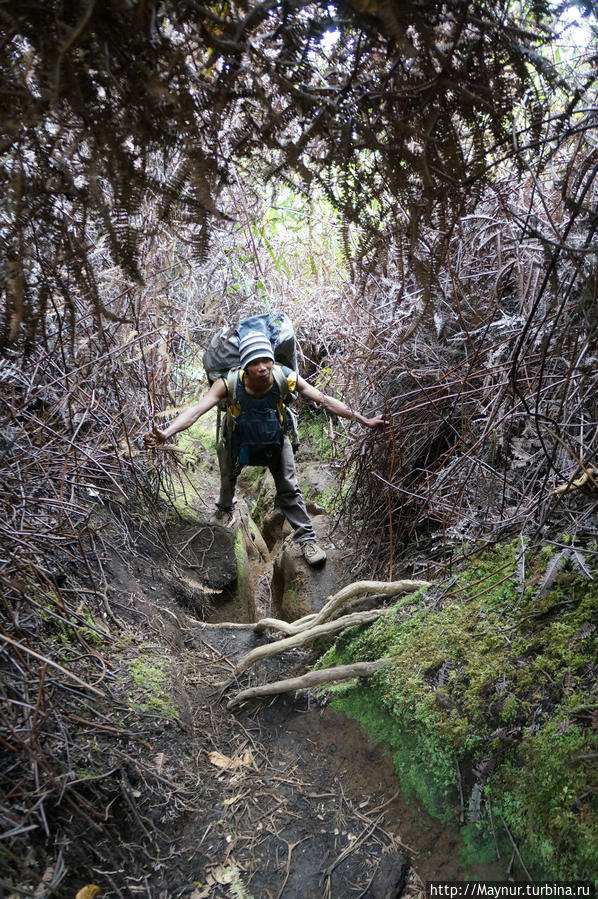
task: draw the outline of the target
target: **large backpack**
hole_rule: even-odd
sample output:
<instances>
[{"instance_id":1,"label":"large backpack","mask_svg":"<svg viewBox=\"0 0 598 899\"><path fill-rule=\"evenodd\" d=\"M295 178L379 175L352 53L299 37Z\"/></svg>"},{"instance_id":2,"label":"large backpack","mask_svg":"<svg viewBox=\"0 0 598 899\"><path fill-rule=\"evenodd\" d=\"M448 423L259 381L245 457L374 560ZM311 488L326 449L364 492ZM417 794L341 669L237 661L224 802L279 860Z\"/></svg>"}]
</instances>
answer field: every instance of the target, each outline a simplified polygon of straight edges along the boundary
<instances>
[{"instance_id":1,"label":"large backpack","mask_svg":"<svg viewBox=\"0 0 598 899\"><path fill-rule=\"evenodd\" d=\"M225 325L214 334L203 356L203 365L210 384L224 376L231 370L239 366L239 345L243 336L251 331L260 331L267 336L272 346L276 362L297 372L297 351L296 340L292 323L287 314L274 312L250 317L243 319L236 325Z\"/></svg>"},{"instance_id":2,"label":"large backpack","mask_svg":"<svg viewBox=\"0 0 598 899\"><path fill-rule=\"evenodd\" d=\"M284 407L283 420L283 429L290 439L294 452L298 450L299 442L297 426L297 415L288 405L294 399L294 394L289 392L288 383L279 366L284 365L297 373L297 347L293 324L285 312L275 312L244 318L236 325L225 325L215 333L203 355L203 363L210 385L220 377L226 378L229 397L222 405L227 411L227 427L224 431L224 436L230 438L232 432L231 409L236 402L236 391L238 382L240 361L239 346L242 337L250 331L260 331L268 337L272 346L276 364L273 371ZM221 416L222 408L218 407L217 440L222 437Z\"/></svg>"}]
</instances>

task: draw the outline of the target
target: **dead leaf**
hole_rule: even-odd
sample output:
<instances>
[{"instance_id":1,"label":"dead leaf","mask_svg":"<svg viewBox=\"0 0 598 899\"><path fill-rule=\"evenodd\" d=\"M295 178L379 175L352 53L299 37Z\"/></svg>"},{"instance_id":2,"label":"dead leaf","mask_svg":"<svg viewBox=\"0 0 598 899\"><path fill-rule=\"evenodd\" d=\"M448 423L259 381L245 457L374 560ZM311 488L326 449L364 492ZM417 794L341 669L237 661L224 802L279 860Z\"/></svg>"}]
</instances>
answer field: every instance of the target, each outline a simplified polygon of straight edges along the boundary
<instances>
[{"instance_id":1,"label":"dead leaf","mask_svg":"<svg viewBox=\"0 0 598 899\"><path fill-rule=\"evenodd\" d=\"M226 867L220 865L212 869L209 876L213 878L214 882L223 885L232 883L235 877L236 869L234 865Z\"/></svg>"},{"instance_id":2,"label":"dead leaf","mask_svg":"<svg viewBox=\"0 0 598 899\"><path fill-rule=\"evenodd\" d=\"M238 767L238 761L234 764L231 758L217 751L213 751L209 753L209 760L214 766L225 769L234 768Z\"/></svg>"},{"instance_id":3,"label":"dead leaf","mask_svg":"<svg viewBox=\"0 0 598 899\"><path fill-rule=\"evenodd\" d=\"M101 890L98 886L94 884L89 884L79 890L76 895L76 899L95 899L100 894Z\"/></svg>"},{"instance_id":4,"label":"dead leaf","mask_svg":"<svg viewBox=\"0 0 598 899\"><path fill-rule=\"evenodd\" d=\"M165 758L165 752L159 752L156 756L154 762L156 769L157 774L161 774L163 769Z\"/></svg>"},{"instance_id":5,"label":"dead leaf","mask_svg":"<svg viewBox=\"0 0 598 899\"><path fill-rule=\"evenodd\" d=\"M224 885L229 884L233 881L234 875L234 869L226 868L223 866L217 866L208 873L205 885L196 882L197 886L188 899L208 899L213 887L219 884Z\"/></svg>"},{"instance_id":6,"label":"dead leaf","mask_svg":"<svg viewBox=\"0 0 598 899\"><path fill-rule=\"evenodd\" d=\"M209 760L213 765L222 769L232 771L237 770L242 767L253 767L253 753L247 748L241 756L233 758L227 756L217 751L213 751L209 753Z\"/></svg>"},{"instance_id":7,"label":"dead leaf","mask_svg":"<svg viewBox=\"0 0 598 899\"><path fill-rule=\"evenodd\" d=\"M238 794L233 797L230 798L223 801L223 806L230 806L237 802L239 800L243 798L243 794Z\"/></svg>"}]
</instances>

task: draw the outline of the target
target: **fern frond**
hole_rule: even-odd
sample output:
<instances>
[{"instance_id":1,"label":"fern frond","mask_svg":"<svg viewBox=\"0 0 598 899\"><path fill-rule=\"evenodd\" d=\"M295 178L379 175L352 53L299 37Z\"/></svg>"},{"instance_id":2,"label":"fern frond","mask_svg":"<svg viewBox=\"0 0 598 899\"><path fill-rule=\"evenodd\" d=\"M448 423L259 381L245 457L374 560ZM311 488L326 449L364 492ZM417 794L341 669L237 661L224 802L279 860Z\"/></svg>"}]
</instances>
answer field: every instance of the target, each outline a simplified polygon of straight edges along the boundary
<instances>
[{"instance_id":1,"label":"fern frond","mask_svg":"<svg viewBox=\"0 0 598 899\"><path fill-rule=\"evenodd\" d=\"M588 580L594 580L592 572L582 554L577 549L573 549L570 557L573 568L582 576Z\"/></svg>"},{"instance_id":2,"label":"fern frond","mask_svg":"<svg viewBox=\"0 0 598 899\"><path fill-rule=\"evenodd\" d=\"M571 554L570 548L564 548L548 562L546 571L542 579L536 598L540 599L554 586L555 582L563 567L565 562L570 558Z\"/></svg>"}]
</instances>

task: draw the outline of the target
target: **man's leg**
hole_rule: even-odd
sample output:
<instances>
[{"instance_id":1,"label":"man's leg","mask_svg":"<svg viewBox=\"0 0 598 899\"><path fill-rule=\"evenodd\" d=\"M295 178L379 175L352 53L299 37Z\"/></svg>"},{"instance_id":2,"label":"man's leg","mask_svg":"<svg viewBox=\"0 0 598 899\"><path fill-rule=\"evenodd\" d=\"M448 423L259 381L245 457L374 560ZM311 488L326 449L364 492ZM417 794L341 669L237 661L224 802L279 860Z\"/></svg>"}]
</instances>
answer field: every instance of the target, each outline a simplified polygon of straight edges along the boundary
<instances>
[{"instance_id":1,"label":"man's leg","mask_svg":"<svg viewBox=\"0 0 598 899\"><path fill-rule=\"evenodd\" d=\"M308 514L303 496L298 484L292 448L289 439L285 436L280 460L269 466L275 483L278 502L285 516L294 530L293 538L302 548L306 560L311 564L319 564L326 560L326 553L316 545L316 537L311 520Z\"/></svg>"},{"instance_id":2,"label":"man's leg","mask_svg":"<svg viewBox=\"0 0 598 899\"><path fill-rule=\"evenodd\" d=\"M220 493L216 504L218 511L210 519L213 524L231 525L235 522L233 514L235 502L235 493L237 477L230 449L226 442L221 440L217 445L217 455L220 473Z\"/></svg>"}]
</instances>

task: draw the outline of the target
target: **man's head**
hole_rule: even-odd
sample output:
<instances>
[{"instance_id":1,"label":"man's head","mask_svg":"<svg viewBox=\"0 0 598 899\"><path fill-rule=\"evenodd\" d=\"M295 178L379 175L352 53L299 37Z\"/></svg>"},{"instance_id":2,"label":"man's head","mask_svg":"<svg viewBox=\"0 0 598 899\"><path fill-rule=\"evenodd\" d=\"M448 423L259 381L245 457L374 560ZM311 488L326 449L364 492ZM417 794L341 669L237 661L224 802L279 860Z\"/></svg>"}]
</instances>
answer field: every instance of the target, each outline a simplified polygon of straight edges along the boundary
<instances>
[{"instance_id":1,"label":"man's head","mask_svg":"<svg viewBox=\"0 0 598 899\"><path fill-rule=\"evenodd\" d=\"M274 354L269 340L262 332L252 331L246 334L241 340L239 345L240 361L241 368L246 369L251 365L261 360L269 360L272 364L274 361ZM270 363L269 368L272 368Z\"/></svg>"}]
</instances>

